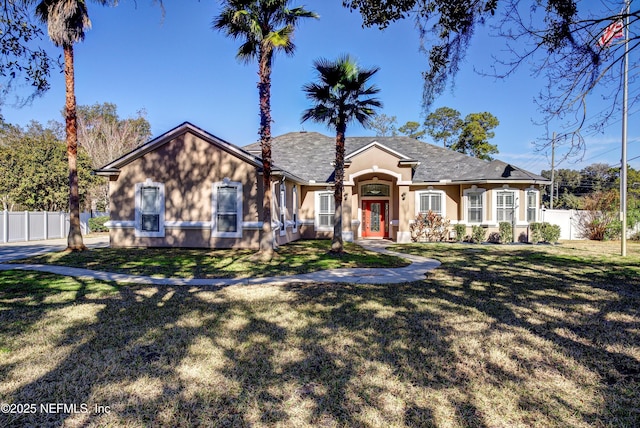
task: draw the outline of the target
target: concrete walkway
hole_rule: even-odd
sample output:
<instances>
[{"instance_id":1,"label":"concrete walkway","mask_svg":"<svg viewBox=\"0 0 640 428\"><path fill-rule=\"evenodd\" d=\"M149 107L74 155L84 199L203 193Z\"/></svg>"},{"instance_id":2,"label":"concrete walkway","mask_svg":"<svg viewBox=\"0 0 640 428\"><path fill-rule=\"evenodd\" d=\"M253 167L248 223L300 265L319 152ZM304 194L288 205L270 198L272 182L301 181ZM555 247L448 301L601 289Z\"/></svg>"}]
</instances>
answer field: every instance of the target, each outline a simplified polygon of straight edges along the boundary
<instances>
[{"instance_id":1,"label":"concrete walkway","mask_svg":"<svg viewBox=\"0 0 640 428\"><path fill-rule=\"evenodd\" d=\"M67 246L67 238L55 239L31 241L26 241L11 243L0 243L0 263L5 263L13 260L27 258L48 252L64 250ZM93 236L83 236L83 242L89 248L109 247L109 236L105 234Z\"/></svg>"},{"instance_id":2,"label":"concrete walkway","mask_svg":"<svg viewBox=\"0 0 640 428\"><path fill-rule=\"evenodd\" d=\"M440 262L432 259L396 252L385 249L389 241L374 241L365 240L356 242L367 249L382 253L398 256L412 262L409 266L397 268L344 268L327 270L304 274L276 277L233 279L193 279L171 278L157 278L117 273L95 271L87 269L50 265L24 264L0 264L0 270L24 270L45 272L75 277L79 279L95 279L123 284L174 285L215 286L274 284L305 283L356 283L379 284L391 284L423 280L427 272L439 266Z\"/></svg>"}]
</instances>

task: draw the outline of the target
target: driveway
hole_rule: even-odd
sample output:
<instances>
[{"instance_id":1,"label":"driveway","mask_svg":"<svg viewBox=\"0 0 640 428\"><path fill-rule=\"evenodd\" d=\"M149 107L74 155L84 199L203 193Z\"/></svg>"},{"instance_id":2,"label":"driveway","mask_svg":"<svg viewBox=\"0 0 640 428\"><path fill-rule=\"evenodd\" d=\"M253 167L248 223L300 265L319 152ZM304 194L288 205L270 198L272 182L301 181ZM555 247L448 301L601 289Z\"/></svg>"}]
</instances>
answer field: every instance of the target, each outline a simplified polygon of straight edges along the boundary
<instances>
[{"instance_id":1,"label":"driveway","mask_svg":"<svg viewBox=\"0 0 640 428\"><path fill-rule=\"evenodd\" d=\"M13 260L20 259L52 251L61 251L65 249L67 245L67 238L56 239L0 244L0 263L7 262ZM84 244L90 248L109 247L109 235L103 235L88 237L84 236Z\"/></svg>"}]
</instances>

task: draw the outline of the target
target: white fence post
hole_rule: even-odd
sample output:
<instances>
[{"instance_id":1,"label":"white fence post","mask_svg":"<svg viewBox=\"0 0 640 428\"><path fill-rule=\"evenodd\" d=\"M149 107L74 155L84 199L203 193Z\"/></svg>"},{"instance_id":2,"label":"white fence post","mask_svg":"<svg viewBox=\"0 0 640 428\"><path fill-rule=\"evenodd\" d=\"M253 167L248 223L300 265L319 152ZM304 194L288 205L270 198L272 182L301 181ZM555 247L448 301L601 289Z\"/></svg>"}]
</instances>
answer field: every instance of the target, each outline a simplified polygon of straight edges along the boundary
<instances>
[{"instance_id":1,"label":"white fence post","mask_svg":"<svg viewBox=\"0 0 640 428\"><path fill-rule=\"evenodd\" d=\"M25 219L25 241L29 241L29 213L28 211L24 211Z\"/></svg>"},{"instance_id":2,"label":"white fence post","mask_svg":"<svg viewBox=\"0 0 640 428\"><path fill-rule=\"evenodd\" d=\"M44 238L45 240L48 239L48 212L46 211L44 211L44 220L43 218L44 226Z\"/></svg>"},{"instance_id":3,"label":"white fence post","mask_svg":"<svg viewBox=\"0 0 640 428\"><path fill-rule=\"evenodd\" d=\"M9 227L9 211L5 209L3 219L3 232L4 230L3 239L4 243L8 243Z\"/></svg>"}]
</instances>

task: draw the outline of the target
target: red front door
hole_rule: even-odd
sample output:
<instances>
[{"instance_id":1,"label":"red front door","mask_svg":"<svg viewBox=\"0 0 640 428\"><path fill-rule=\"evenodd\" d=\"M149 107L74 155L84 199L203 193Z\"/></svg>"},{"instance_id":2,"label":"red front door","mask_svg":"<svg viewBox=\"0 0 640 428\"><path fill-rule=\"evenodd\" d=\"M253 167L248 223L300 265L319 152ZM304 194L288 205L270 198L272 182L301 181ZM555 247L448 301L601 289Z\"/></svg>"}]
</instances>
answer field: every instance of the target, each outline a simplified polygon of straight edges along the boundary
<instances>
[{"instance_id":1,"label":"red front door","mask_svg":"<svg viewBox=\"0 0 640 428\"><path fill-rule=\"evenodd\" d=\"M388 236L387 229L386 218L388 211L388 201L368 200L363 201L363 229L362 234L363 238L383 238Z\"/></svg>"}]
</instances>

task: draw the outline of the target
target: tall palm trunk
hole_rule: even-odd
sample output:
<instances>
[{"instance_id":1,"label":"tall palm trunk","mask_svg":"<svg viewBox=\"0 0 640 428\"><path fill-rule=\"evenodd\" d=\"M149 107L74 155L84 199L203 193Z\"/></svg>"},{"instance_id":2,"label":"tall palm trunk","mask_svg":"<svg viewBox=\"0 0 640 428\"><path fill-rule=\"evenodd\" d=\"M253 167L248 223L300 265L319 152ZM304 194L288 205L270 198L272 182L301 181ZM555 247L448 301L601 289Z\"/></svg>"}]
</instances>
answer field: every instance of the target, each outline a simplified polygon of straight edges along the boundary
<instances>
[{"instance_id":1,"label":"tall palm trunk","mask_svg":"<svg viewBox=\"0 0 640 428\"><path fill-rule=\"evenodd\" d=\"M337 125L336 142L335 171L334 175L335 179L334 198L335 209L334 214L334 229L331 249L331 253L340 254L344 253L344 247L342 235L343 221L343 213L342 206L344 183L344 168L346 120L341 122Z\"/></svg>"},{"instance_id":2,"label":"tall palm trunk","mask_svg":"<svg viewBox=\"0 0 640 428\"><path fill-rule=\"evenodd\" d=\"M86 249L83 243L80 224L79 189L78 184L77 161L77 120L74 77L74 56L73 47L70 43L63 46L64 53L65 69L66 101L65 108L67 151L69 170L69 193L70 227L68 237L68 244L67 249L74 251L81 251Z\"/></svg>"},{"instance_id":3,"label":"tall palm trunk","mask_svg":"<svg viewBox=\"0 0 640 428\"><path fill-rule=\"evenodd\" d=\"M261 47L259 58L259 84L258 82L260 109L260 129L259 131L262 154L264 195L263 200L262 236L260 238L260 252L265 259L270 259L273 255L274 239L272 231L272 222L271 203L272 199L271 182L272 159L271 146L271 114L270 103L272 51Z\"/></svg>"}]
</instances>

